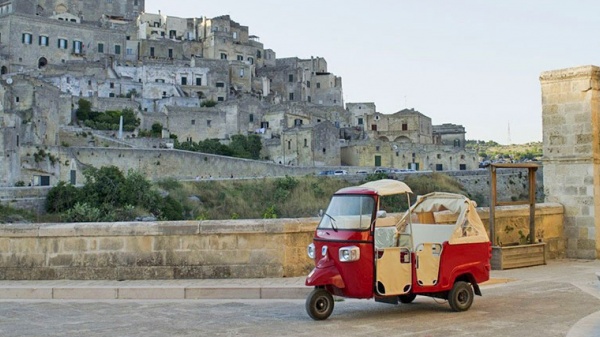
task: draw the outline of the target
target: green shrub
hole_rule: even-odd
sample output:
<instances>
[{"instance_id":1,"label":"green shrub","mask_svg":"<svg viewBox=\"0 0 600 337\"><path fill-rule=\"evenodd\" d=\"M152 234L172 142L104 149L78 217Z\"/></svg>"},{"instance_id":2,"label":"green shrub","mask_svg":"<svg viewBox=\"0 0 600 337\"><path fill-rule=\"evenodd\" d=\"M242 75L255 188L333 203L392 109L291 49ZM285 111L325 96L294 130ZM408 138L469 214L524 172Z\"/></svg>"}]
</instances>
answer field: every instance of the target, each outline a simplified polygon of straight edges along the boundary
<instances>
[{"instance_id":1,"label":"green shrub","mask_svg":"<svg viewBox=\"0 0 600 337\"><path fill-rule=\"evenodd\" d=\"M74 186L63 181L60 181L58 184L50 189L46 197L46 201L45 208L48 213L58 213L66 211L73 207L80 200L81 196L81 191Z\"/></svg>"}]
</instances>

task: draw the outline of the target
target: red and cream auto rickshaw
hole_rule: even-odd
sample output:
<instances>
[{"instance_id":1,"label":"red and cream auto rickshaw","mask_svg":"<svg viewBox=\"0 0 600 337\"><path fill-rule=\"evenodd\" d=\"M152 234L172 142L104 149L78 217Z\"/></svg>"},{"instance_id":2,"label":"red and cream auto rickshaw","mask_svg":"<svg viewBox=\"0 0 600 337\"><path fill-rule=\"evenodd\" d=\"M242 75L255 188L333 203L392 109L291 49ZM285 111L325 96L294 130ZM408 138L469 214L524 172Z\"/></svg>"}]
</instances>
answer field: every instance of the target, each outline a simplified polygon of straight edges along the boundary
<instances>
[{"instance_id":1,"label":"red and cream auto rickshaw","mask_svg":"<svg viewBox=\"0 0 600 337\"><path fill-rule=\"evenodd\" d=\"M400 218L387 213L379 208L382 197L399 194L410 195L411 189L401 181L385 179L341 189L335 193L315 232L313 243L308 246L308 254L315 262L315 267L307 277L305 285L315 287L306 300L306 310L310 317L316 320L327 319L333 311L334 305L333 295L350 298L369 299L394 304L411 302L419 295L446 299L453 311L464 311L470 308L475 294L481 295L479 284L489 279L491 247L487 233L476 211L474 202L461 195L437 192L418 197L416 203Z\"/></svg>"}]
</instances>

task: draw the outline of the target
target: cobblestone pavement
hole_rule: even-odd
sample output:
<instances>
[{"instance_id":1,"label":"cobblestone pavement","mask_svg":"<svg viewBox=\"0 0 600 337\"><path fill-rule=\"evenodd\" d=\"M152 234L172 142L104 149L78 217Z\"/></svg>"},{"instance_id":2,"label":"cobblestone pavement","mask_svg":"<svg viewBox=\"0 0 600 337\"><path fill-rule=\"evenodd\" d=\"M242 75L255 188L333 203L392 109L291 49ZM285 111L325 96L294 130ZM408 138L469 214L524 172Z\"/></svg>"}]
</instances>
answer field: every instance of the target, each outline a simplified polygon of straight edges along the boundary
<instances>
[{"instance_id":1,"label":"cobblestone pavement","mask_svg":"<svg viewBox=\"0 0 600 337\"><path fill-rule=\"evenodd\" d=\"M509 336L570 336L599 336L600 284L595 273L600 271L600 261L560 261L544 266L505 271L494 271L493 276L497 281L482 287L483 297L477 297L469 312L453 313L446 302L418 296L413 304L396 306L378 303L371 300L345 300L337 302L332 316L326 321L317 322L310 319L305 312L303 300L247 300L242 299L210 300L0 300L0 337L21 336L322 336Z\"/></svg>"}]
</instances>

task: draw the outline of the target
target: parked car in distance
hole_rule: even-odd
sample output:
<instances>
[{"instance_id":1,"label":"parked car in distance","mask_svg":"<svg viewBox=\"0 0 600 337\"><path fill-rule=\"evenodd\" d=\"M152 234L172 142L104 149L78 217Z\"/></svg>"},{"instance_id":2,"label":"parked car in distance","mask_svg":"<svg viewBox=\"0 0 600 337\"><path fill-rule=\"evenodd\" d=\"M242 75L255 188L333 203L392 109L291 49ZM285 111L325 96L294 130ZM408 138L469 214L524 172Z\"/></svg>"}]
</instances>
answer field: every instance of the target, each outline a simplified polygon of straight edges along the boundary
<instances>
[{"instance_id":1,"label":"parked car in distance","mask_svg":"<svg viewBox=\"0 0 600 337\"><path fill-rule=\"evenodd\" d=\"M317 175L321 176L325 176L334 175L334 171L332 170L324 170L326 171L322 171Z\"/></svg>"},{"instance_id":2,"label":"parked car in distance","mask_svg":"<svg viewBox=\"0 0 600 337\"><path fill-rule=\"evenodd\" d=\"M355 174L362 175L366 175L369 173L365 170L359 170L355 172L357 173Z\"/></svg>"},{"instance_id":3,"label":"parked car in distance","mask_svg":"<svg viewBox=\"0 0 600 337\"><path fill-rule=\"evenodd\" d=\"M374 170L374 172L375 174L380 173L390 173L390 169L384 168L378 168Z\"/></svg>"},{"instance_id":4,"label":"parked car in distance","mask_svg":"<svg viewBox=\"0 0 600 337\"><path fill-rule=\"evenodd\" d=\"M336 175L346 175L349 173L345 170L335 170L333 174Z\"/></svg>"}]
</instances>

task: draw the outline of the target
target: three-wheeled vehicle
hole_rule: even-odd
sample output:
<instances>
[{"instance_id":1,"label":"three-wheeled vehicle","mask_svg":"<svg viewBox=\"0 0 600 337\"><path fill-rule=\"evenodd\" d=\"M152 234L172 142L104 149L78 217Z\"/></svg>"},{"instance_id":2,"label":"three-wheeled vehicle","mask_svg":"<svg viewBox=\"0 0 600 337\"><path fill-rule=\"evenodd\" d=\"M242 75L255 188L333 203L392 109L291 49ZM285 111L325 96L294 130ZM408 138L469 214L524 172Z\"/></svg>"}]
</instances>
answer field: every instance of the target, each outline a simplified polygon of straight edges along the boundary
<instances>
[{"instance_id":1,"label":"three-wheeled vehicle","mask_svg":"<svg viewBox=\"0 0 600 337\"><path fill-rule=\"evenodd\" d=\"M306 310L310 317L316 320L327 319L333 311L334 305L333 295L350 298L368 299L393 304L410 303L419 295L446 299L453 311L464 311L470 308L475 294L481 295L479 284L489 279L491 247L487 233L475 209L475 203L460 194L435 192L419 197L403 216L388 214L379 208L381 197L398 194L405 194L410 205L409 195L413 192L404 182L388 179L384 179L342 189L334 194L315 232L313 242L308 247L308 255L315 261L315 267L307 277L305 285L315 287L306 300Z\"/></svg>"}]
</instances>

